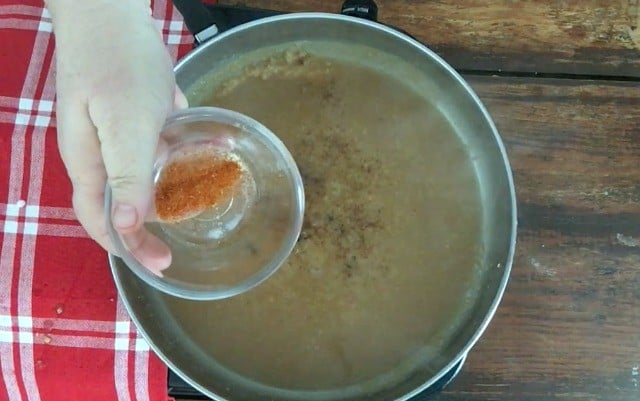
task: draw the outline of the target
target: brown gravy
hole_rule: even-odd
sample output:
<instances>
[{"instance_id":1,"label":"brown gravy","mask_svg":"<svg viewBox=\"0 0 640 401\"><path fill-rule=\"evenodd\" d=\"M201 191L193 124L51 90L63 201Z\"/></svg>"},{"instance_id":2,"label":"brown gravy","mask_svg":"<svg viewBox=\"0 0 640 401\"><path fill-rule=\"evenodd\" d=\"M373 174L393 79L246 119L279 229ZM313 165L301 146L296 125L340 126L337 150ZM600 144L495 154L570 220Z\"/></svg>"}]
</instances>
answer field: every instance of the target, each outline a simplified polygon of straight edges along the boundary
<instances>
[{"instance_id":1,"label":"brown gravy","mask_svg":"<svg viewBox=\"0 0 640 401\"><path fill-rule=\"evenodd\" d=\"M264 384L293 389L329 389L359 383L393 370L414 354L436 352L460 321L459 316L470 306L475 269L481 257L480 241L481 211L477 179L464 147L451 125L435 107L403 82L377 70L313 55L313 51L290 50L235 68L218 71L206 91L190 93L192 103L223 107L243 112L266 125L281 138L296 159L304 180L307 205L302 235L292 255L277 273L251 292L222 301L202 303L170 299L169 306L181 325L202 347L202 351L233 371Z\"/></svg>"}]
</instances>

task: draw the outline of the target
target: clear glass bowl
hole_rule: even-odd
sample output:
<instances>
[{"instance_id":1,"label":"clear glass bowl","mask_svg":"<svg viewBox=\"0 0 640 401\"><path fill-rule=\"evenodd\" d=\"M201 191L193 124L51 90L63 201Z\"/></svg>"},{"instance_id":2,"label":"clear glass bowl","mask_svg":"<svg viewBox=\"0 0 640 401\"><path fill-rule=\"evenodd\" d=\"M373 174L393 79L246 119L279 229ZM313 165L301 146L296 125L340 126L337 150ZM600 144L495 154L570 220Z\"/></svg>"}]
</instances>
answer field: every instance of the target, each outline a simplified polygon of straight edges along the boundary
<instances>
[{"instance_id":1,"label":"clear glass bowl","mask_svg":"<svg viewBox=\"0 0 640 401\"><path fill-rule=\"evenodd\" d=\"M214 107L199 107L176 112L167 121L160 136L161 147L154 168L154 183L156 190L167 167L171 162L190 155L209 155L236 162L241 168L240 180L231 193L214 206L179 222L170 222L154 218L144 224L145 228L169 246L172 254L172 264L159 275L144 267L131 251L129 235L119 235L112 225L110 215L112 208L112 193L108 183L105 192L105 206L109 234L119 256L139 278L159 290L178 297L195 300L215 300L237 295L253 288L266 279L280 267L294 248L301 230L304 211L304 191L301 176L293 158L284 145L272 132L256 121L239 113Z\"/></svg>"}]
</instances>

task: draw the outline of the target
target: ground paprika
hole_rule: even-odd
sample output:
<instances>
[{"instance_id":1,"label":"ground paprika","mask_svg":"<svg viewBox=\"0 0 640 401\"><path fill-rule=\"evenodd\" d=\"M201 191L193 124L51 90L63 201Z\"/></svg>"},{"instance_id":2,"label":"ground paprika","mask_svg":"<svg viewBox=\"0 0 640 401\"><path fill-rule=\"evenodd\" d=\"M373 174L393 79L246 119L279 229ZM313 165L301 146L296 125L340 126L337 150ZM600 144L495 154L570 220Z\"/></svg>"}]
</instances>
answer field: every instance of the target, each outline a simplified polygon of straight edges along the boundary
<instances>
[{"instance_id":1,"label":"ground paprika","mask_svg":"<svg viewBox=\"0 0 640 401\"><path fill-rule=\"evenodd\" d=\"M232 194L242 175L242 168L238 161L207 151L203 151L193 154L179 157L171 161L162 171L155 189L155 204L157 217L163 222L177 222L194 216L226 199Z\"/></svg>"}]
</instances>

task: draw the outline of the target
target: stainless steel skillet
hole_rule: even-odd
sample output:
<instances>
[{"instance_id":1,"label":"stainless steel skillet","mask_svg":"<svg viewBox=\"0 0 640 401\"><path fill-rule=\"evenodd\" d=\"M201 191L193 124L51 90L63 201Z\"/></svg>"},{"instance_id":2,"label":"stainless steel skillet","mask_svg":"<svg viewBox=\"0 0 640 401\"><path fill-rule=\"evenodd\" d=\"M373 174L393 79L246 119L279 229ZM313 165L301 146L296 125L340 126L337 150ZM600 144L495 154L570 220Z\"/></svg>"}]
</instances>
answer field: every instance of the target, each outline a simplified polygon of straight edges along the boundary
<instances>
[{"instance_id":1,"label":"stainless steel skillet","mask_svg":"<svg viewBox=\"0 0 640 401\"><path fill-rule=\"evenodd\" d=\"M516 207L514 186L508 159L500 137L487 111L466 82L445 62L423 45L394 29L363 19L340 15L313 13L297 13L271 17L242 25L217 35L202 44L179 63L175 70L178 84L183 88L188 88L230 58L251 51L297 40L314 41L337 41L344 44L362 45L375 48L398 57L414 66L439 99L442 110L455 125L457 133L474 156L474 164L480 184L483 210L483 240L486 271L482 277L482 290L462 328L453 335L441 355L413 372L393 387L373 391L366 387L339 388L322 393L293 391L265 387L233 374L204 354L202 349L182 327L166 306L166 297L137 279L118 258L110 257L113 273L120 293L131 316L155 352L186 381L205 394L218 400L258 400L267 399L292 400L408 400L441 383L455 372L484 331L498 306L507 282L513 258L516 235Z\"/></svg>"}]
</instances>

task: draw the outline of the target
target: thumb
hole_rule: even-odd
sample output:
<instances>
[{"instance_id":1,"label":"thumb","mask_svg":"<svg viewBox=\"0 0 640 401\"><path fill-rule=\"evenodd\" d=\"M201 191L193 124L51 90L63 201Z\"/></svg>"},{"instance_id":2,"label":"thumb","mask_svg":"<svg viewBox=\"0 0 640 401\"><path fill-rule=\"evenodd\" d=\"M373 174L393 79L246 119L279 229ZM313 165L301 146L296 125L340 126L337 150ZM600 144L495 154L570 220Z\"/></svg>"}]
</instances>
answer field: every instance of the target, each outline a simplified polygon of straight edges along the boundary
<instances>
[{"instance_id":1,"label":"thumb","mask_svg":"<svg viewBox=\"0 0 640 401\"><path fill-rule=\"evenodd\" d=\"M97 101L88 108L96 128L101 145L101 151L113 199L112 221L115 228L122 233L135 232L140 228L151 204L153 186L152 181L153 167L159 136L167 111L160 107L156 108L143 107L132 110L122 104ZM167 109L172 105L168 101Z\"/></svg>"}]
</instances>

